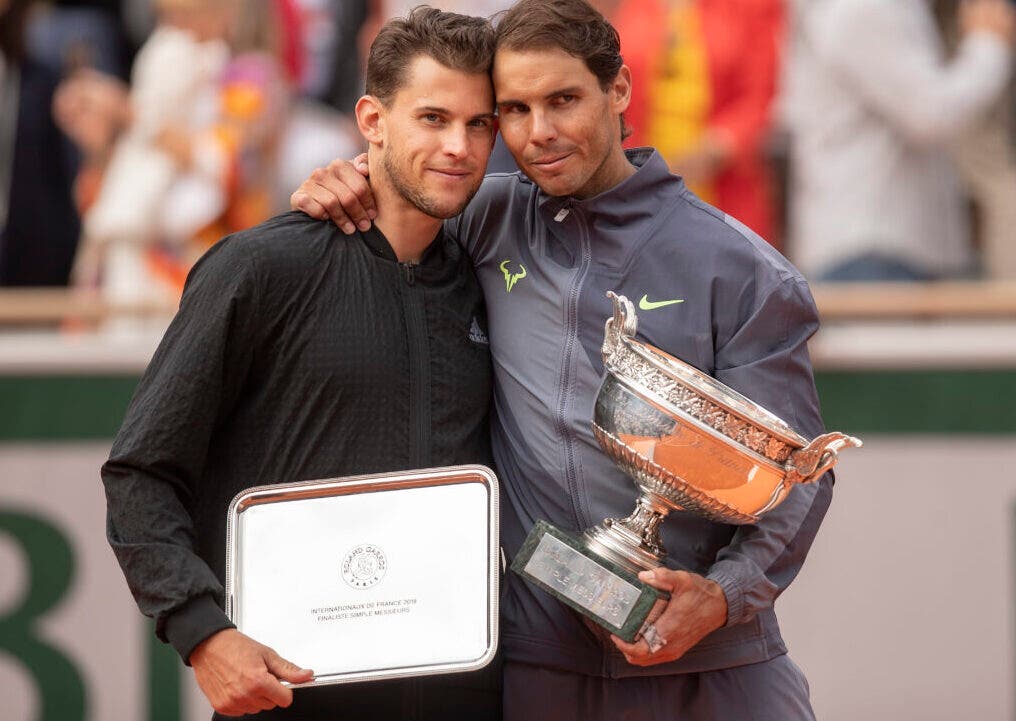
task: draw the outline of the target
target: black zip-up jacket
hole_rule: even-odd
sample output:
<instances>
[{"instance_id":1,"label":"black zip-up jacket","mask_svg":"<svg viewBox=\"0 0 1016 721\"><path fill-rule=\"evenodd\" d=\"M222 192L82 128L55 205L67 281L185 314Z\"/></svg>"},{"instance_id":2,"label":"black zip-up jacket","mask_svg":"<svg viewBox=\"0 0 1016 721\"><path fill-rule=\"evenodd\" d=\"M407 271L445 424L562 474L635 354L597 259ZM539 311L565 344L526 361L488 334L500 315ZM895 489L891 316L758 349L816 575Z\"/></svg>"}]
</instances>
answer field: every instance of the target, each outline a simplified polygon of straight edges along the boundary
<instances>
[{"instance_id":1,"label":"black zip-up jacket","mask_svg":"<svg viewBox=\"0 0 1016 721\"><path fill-rule=\"evenodd\" d=\"M361 235L360 242L339 241L334 225L291 212L219 242L198 262L188 279L180 308L140 382L102 473L108 502L107 536L142 612L156 619L156 634L173 645L186 662L196 644L230 624L222 610L226 512L232 497L243 488L264 484L465 463L490 463L487 417L491 393L489 352L482 298L468 258L455 242L440 234L416 266L399 263L386 239L376 229Z\"/></svg>"}]
</instances>

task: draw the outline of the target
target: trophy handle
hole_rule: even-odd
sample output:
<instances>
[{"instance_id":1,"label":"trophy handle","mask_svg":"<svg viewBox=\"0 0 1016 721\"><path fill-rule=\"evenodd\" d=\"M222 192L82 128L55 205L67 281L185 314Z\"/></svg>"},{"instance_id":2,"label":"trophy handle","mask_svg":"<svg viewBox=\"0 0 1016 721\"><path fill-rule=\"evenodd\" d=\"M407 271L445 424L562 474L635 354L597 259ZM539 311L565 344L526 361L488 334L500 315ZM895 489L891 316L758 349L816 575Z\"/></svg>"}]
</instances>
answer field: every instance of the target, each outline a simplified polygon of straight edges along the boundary
<instances>
[{"instance_id":1,"label":"trophy handle","mask_svg":"<svg viewBox=\"0 0 1016 721\"><path fill-rule=\"evenodd\" d=\"M787 462L787 473L784 482L788 487L794 483L809 483L815 481L838 462L838 451L846 447L859 447L863 445L861 440L839 432L832 432L818 436L805 447L793 452Z\"/></svg>"},{"instance_id":2,"label":"trophy handle","mask_svg":"<svg viewBox=\"0 0 1016 721\"><path fill-rule=\"evenodd\" d=\"M613 301L613 314L605 323L604 339L601 351L605 363L617 351L621 344L623 338L632 338L636 333L638 320L632 302L622 295L618 295L612 291L607 291L607 297Z\"/></svg>"}]
</instances>

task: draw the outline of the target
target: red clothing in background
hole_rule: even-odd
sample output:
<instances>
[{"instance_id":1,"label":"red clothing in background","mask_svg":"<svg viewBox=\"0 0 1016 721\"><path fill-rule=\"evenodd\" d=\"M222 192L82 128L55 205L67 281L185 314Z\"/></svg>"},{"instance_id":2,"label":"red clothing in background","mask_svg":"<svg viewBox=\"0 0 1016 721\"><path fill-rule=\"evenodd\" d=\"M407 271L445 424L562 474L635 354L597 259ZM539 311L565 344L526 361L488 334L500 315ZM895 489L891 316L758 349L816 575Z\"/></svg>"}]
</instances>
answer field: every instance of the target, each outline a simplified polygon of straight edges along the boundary
<instances>
[{"instance_id":1,"label":"red clothing in background","mask_svg":"<svg viewBox=\"0 0 1016 721\"><path fill-rule=\"evenodd\" d=\"M634 132L625 145L633 147L649 143L650 116L654 111L653 86L675 43L682 41L679 30L672 26L673 9L684 6L695 10L698 38L683 38L703 48L708 88L703 88L709 99L702 130L721 134L732 142L733 154L712 181L710 202L743 222L771 242L776 238L771 173L764 156L764 145L770 126L770 112L776 89L784 20L783 0L622 0L612 19L621 37L623 59L633 72L633 99L625 117Z\"/></svg>"}]
</instances>

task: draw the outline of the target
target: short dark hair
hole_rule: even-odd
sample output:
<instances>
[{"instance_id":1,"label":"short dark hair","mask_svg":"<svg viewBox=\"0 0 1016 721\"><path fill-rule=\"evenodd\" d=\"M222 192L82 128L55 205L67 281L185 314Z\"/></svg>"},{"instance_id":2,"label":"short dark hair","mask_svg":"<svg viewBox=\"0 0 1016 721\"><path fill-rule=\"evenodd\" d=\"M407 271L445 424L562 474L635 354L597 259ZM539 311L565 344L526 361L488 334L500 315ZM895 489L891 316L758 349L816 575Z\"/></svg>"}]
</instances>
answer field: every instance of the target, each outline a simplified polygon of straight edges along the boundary
<instances>
[{"instance_id":1,"label":"short dark hair","mask_svg":"<svg viewBox=\"0 0 1016 721\"><path fill-rule=\"evenodd\" d=\"M623 63L618 32L602 15L585 0L520 0L517 4L496 16L496 47L519 51L556 48L583 60L605 91L617 75Z\"/></svg>"},{"instance_id":2,"label":"short dark hair","mask_svg":"<svg viewBox=\"0 0 1016 721\"><path fill-rule=\"evenodd\" d=\"M464 72L478 74L490 72L494 54L494 32L489 20L447 12L423 5L413 8L405 18L393 18L382 27L371 46L368 57L366 75L366 92L386 104L407 81L406 71L414 58L420 55L428 56L447 68Z\"/></svg>"}]
</instances>

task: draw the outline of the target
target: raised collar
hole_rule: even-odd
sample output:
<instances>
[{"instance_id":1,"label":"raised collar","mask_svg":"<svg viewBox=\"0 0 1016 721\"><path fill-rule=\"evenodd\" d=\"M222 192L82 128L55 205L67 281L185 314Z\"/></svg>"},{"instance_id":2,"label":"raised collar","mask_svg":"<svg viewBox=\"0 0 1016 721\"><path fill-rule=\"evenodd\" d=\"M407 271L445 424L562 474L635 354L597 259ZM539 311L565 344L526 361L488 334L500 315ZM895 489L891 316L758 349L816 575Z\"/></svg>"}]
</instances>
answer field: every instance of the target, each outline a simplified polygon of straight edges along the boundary
<instances>
[{"instance_id":1,"label":"raised collar","mask_svg":"<svg viewBox=\"0 0 1016 721\"><path fill-rule=\"evenodd\" d=\"M616 185L591 198L577 199L570 196L551 196L538 189L538 204L541 210L556 215L562 208L571 207L579 208L587 212L616 212L632 201L632 197L639 194L657 192L674 181L666 162L652 146L624 150L627 157L637 171Z\"/></svg>"},{"instance_id":2,"label":"raised collar","mask_svg":"<svg viewBox=\"0 0 1016 721\"><path fill-rule=\"evenodd\" d=\"M551 228L555 228L567 215L562 216L562 211L577 211L582 217L587 228L594 262L615 267L625 264L638 241L661 221L661 211L683 191L684 183L679 177L672 174L662 156L653 148L646 147L626 150L626 155L637 171L615 186L591 198L583 199L549 196L539 189L537 199L538 211L543 221ZM578 239L571 234L556 233L552 234L565 242Z\"/></svg>"},{"instance_id":3,"label":"raised collar","mask_svg":"<svg viewBox=\"0 0 1016 721\"><path fill-rule=\"evenodd\" d=\"M394 262L399 262L396 254L387 238L373 222L367 231L357 231L361 238L370 251L376 256ZM439 265L441 261L444 239L443 226L440 226L437 234L421 255L420 266L429 265Z\"/></svg>"}]
</instances>

